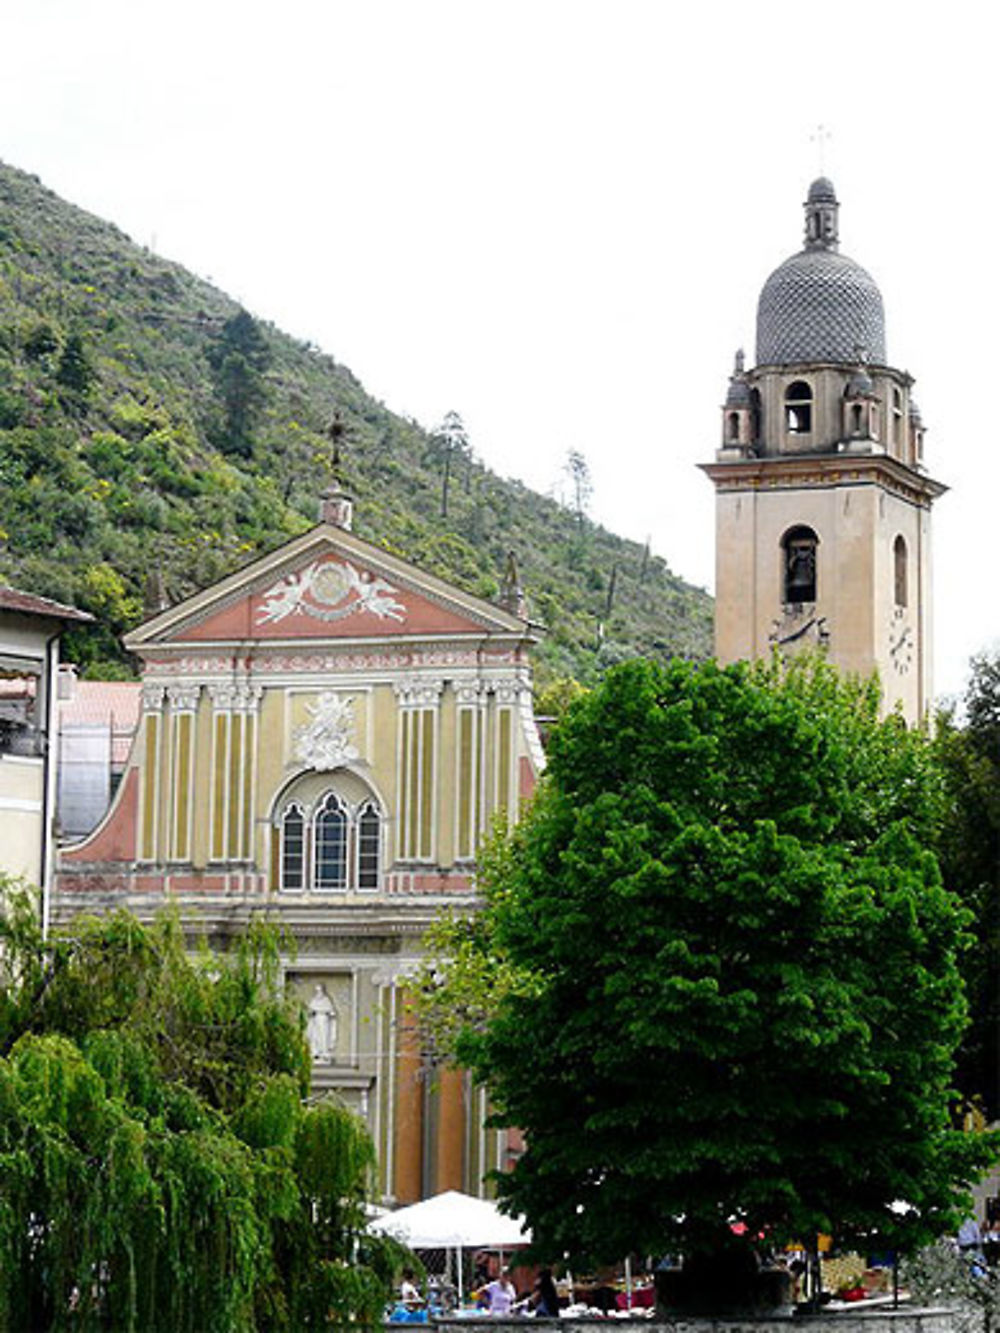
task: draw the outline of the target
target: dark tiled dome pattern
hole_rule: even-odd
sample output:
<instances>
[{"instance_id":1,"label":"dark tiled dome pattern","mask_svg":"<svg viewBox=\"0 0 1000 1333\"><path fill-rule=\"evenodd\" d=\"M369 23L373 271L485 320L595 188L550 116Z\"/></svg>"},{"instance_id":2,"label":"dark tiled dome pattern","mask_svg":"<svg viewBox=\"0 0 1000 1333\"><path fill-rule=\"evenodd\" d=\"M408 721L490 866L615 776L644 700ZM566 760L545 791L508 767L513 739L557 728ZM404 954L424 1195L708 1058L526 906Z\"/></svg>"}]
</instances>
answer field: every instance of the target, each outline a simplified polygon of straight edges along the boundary
<instances>
[{"instance_id":1,"label":"dark tiled dome pattern","mask_svg":"<svg viewBox=\"0 0 1000 1333\"><path fill-rule=\"evenodd\" d=\"M859 345L870 363L886 364L883 298L871 276L859 265L834 250L820 248L803 251L791 257L770 275L762 290L758 304L756 359L758 365L790 364L813 361L857 364Z\"/></svg>"}]
</instances>

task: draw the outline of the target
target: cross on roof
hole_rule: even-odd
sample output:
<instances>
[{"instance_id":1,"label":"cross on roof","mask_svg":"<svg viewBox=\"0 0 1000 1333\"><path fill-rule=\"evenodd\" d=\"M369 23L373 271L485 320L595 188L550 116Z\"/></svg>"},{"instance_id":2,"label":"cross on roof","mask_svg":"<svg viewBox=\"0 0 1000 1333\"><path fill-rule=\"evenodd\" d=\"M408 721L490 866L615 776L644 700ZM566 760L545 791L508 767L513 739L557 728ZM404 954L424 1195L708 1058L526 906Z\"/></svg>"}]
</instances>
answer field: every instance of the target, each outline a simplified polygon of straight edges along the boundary
<instances>
[{"instance_id":1,"label":"cross on roof","mask_svg":"<svg viewBox=\"0 0 1000 1333\"><path fill-rule=\"evenodd\" d=\"M825 145L828 140L832 138L832 133L826 126L819 124L810 136L810 141L818 144L819 168L819 175L825 174Z\"/></svg>"}]
</instances>

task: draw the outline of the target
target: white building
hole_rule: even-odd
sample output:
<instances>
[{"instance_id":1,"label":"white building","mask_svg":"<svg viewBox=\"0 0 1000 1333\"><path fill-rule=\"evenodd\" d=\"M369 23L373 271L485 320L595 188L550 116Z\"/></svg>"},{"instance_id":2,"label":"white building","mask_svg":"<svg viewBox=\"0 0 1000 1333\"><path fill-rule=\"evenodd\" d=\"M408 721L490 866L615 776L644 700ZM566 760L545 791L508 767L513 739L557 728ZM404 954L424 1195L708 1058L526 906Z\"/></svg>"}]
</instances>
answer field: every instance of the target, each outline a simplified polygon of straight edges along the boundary
<instances>
[{"instance_id":1,"label":"white building","mask_svg":"<svg viewBox=\"0 0 1000 1333\"><path fill-rule=\"evenodd\" d=\"M56 700L59 659L59 637L68 623L91 620L87 613L38 596L0 585L0 870L26 879L42 888L42 915L46 925L53 858L53 833L55 802Z\"/></svg>"}]
</instances>

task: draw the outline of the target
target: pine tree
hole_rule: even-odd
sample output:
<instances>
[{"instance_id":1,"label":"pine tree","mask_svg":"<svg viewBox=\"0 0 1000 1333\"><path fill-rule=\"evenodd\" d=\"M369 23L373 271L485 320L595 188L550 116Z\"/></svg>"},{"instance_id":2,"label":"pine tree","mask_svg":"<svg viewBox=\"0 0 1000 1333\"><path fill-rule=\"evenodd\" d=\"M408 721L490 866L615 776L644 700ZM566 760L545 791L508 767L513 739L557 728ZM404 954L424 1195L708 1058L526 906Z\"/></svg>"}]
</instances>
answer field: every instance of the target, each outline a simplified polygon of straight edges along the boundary
<instances>
[{"instance_id":1,"label":"pine tree","mask_svg":"<svg viewBox=\"0 0 1000 1333\"><path fill-rule=\"evenodd\" d=\"M243 309L222 326L218 339L208 354L216 391L223 409L223 426L218 445L226 452L244 458L250 457L253 445L252 435L267 397L265 373L271 363L271 350L253 317Z\"/></svg>"}]
</instances>

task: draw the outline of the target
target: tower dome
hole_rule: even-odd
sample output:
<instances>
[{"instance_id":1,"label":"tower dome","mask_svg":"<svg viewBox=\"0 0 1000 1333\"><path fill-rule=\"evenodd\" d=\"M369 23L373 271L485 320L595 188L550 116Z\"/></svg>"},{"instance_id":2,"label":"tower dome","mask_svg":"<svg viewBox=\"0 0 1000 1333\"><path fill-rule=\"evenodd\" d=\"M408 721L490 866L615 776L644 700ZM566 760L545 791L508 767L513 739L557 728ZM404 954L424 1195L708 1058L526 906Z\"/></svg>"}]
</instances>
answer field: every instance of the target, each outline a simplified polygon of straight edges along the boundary
<instances>
[{"instance_id":1,"label":"tower dome","mask_svg":"<svg viewBox=\"0 0 1000 1333\"><path fill-rule=\"evenodd\" d=\"M886 364L883 302L878 287L868 272L848 257L838 253L838 204L832 183L822 176L811 184L806 203L806 243L804 249L781 264L765 282L758 303L756 359L758 365L782 365L809 362L829 362L856 365L860 354L872 364Z\"/></svg>"},{"instance_id":2,"label":"tower dome","mask_svg":"<svg viewBox=\"0 0 1000 1333\"><path fill-rule=\"evenodd\" d=\"M808 192L808 202L837 202L833 184L826 176L821 176L812 182Z\"/></svg>"}]
</instances>

